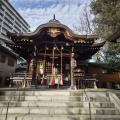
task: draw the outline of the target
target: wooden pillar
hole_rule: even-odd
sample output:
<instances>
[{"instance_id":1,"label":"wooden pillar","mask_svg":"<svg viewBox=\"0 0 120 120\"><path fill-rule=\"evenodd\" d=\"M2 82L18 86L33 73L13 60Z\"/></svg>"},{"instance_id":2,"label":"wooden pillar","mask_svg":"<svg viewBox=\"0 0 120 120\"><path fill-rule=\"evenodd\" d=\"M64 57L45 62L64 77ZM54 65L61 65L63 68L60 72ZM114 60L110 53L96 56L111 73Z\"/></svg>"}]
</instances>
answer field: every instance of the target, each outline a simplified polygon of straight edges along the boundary
<instances>
[{"instance_id":1,"label":"wooden pillar","mask_svg":"<svg viewBox=\"0 0 120 120\"><path fill-rule=\"evenodd\" d=\"M27 64L26 73L30 72L29 71L30 64L30 60L29 56L27 60Z\"/></svg>"},{"instance_id":2,"label":"wooden pillar","mask_svg":"<svg viewBox=\"0 0 120 120\"><path fill-rule=\"evenodd\" d=\"M37 59L35 58L33 58L33 68L32 77L32 81L31 85L35 86L35 81L36 83L35 79L36 81L36 73L37 63Z\"/></svg>"},{"instance_id":3,"label":"wooden pillar","mask_svg":"<svg viewBox=\"0 0 120 120\"><path fill-rule=\"evenodd\" d=\"M37 49L35 45L34 47L34 53L33 62L33 66L32 79L31 87L35 88L36 86L36 76L37 64L37 60L36 53L37 55L36 51Z\"/></svg>"},{"instance_id":4,"label":"wooden pillar","mask_svg":"<svg viewBox=\"0 0 120 120\"><path fill-rule=\"evenodd\" d=\"M70 89L75 90L76 88L74 84L74 80L73 71L73 66L72 61L73 63L72 59L73 57L73 53L70 53L70 76L71 84Z\"/></svg>"}]
</instances>

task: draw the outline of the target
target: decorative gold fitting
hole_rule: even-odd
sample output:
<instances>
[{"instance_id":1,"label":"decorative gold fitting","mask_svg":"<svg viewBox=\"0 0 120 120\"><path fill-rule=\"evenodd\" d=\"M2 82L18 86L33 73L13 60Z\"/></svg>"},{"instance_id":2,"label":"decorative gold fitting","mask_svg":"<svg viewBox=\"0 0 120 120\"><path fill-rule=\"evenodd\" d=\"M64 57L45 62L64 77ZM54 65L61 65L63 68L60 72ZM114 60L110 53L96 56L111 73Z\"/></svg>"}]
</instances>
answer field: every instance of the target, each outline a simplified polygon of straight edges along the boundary
<instances>
[{"instance_id":1,"label":"decorative gold fitting","mask_svg":"<svg viewBox=\"0 0 120 120\"><path fill-rule=\"evenodd\" d=\"M82 39L78 39L78 41L76 42L81 43L85 43L86 41Z\"/></svg>"},{"instance_id":2,"label":"decorative gold fitting","mask_svg":"<svg viewBox=\"0 0 120 120\"><path fill-rule=\"evenodd\" d=\"M50 28L49 27L48 32L54 34L60 32L60 30L56 28Z\"/></svg>"},{"instance_id":3,"label":"decorative gold fitting","mask_svg":"<svg viewBox=\"0 0 120 120\"><path fill-rule=\"evenodd\" d=\"M28 38L22 38L21 41L28 41Z\"/></svg>"},{"instance_id":4,"label":"decorative gold fitting","mask_svg":"<svg viewBox=\"0 0 120 120\"><path fill-rule=\"evenodd\" d=\"M33 42L33 40L30 40L30 42Z\"/></svg>"}]
</instances>

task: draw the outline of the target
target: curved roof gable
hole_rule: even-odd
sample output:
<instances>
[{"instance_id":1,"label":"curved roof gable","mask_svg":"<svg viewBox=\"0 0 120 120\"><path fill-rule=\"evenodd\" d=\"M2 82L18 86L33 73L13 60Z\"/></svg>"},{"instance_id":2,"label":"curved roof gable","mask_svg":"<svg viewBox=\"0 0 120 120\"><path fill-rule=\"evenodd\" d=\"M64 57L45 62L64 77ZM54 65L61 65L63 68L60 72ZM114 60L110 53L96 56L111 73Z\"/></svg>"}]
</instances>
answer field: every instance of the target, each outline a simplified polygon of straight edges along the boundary
<instances>
[{"instance_id":1,"label":"curved roof gable","mask_svg":"<svg viewBox=\"0 0 120 120\"><path fill-rule=\"evenodd\" d=\"M58 20L54 19L52 20L51 20L45 24L43 24L37 27L37 28L34 32L28 33L23 33L19 36L27 36L25 37L35 36L39 34L40 34L40 32L45 28L49 28L47 29L51 28L60 29L60 31L64 33L64 35L68 37L70 39L71 38L78 39L82 39L80 38L85 39L92 39L90 38L95 39L99 38L98 37L97 35L79 35L74 33L70 28L65 25L60 23Z\"/></svg>"},{"instance_id":2,"label":"curved roof gable","mask_svg":"<svg viewBox=\"0 0 120 120\"><path fill-rule=\"evenodd\" d=\"M51 37L55 37L61 34L64 34L64 37L69 40L74 41L78 41L82 39L83 40L92 39L90 40L98 39L98 36L96 35L79 35L74 33L70 28L65 25L61 23L57 20L55 18L51 20L45 24L43 24L37 27L37 28L34 32L28 33L11 33L9 32L7 33L8 37L12 38L12 39L16 38L20 38L20 39L24 38L37 39L37 36L43 36L43 34L47 34L51 36Z\"/></svg>"}]
</instances>

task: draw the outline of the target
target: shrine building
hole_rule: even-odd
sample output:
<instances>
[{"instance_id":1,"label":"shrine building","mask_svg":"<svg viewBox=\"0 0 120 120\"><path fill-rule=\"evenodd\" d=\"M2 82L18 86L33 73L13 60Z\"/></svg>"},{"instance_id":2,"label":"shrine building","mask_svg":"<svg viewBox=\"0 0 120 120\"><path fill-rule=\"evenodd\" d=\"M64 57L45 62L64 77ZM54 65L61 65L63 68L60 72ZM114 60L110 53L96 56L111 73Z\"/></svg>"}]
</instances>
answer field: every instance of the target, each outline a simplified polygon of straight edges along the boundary
<instances>
[{"instance_id":1,"label":"shrine building","mask_svg":"<svg viewBox=\"0 0 120 120\"><path fill-rule=\"evenodd\" d=\"M40 84L44 83L52 86L56 84L63 85L69 85L73 90L76 85L76 82L78 85L78 79L80 80L79 83L84 77L84 76L92 73L92 77L95 77L96 72L94 71L93 73L89 70L87 62L94 54L98 52L105 43L105 42L100 43L96 43L94 42L98 39L98 35L80 35L73 33L73 32L70 28L56 20L54 15L54 18L45 24L43 24L37 27L37 28L34 32L22 33L12 33L8 32L7 35L11 40L13 42L6 44L9 46L17 53L21 56L27 60L27 66L26 73L32 74L32 85ZM40 79L37 81L36 83L36 79Z\"/></svg>"}]
</instances>

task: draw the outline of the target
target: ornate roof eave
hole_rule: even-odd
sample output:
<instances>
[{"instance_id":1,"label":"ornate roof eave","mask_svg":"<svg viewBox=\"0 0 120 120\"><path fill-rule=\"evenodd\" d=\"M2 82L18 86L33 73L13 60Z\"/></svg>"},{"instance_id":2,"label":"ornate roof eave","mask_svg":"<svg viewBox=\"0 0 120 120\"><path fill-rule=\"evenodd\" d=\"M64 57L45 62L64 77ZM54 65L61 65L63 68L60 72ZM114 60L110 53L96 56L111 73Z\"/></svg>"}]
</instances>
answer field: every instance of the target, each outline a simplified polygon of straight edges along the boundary
<instances>
[{"instance_id":1,"label":"ornate roof eave","mask_svg":"<svg viewBox=\"0 0 120 120\"><path fill-rule=\"evenodd\" d=\"M7 44L15 44L13 41L9 40L7 40L3 39L1 40Z\"/></svg>"},{"instance_id":2,"label":"ornate roof eave","mask_svg":"<svg viewBox=\"0 0 120 120\"><path fill-rule=\"evenodd\" d=\"M91 46L92 47L101 47L107 42L104 42L100 43L96 43Z\"/></svg>"},{"instance_id":3,"label":"ornate roof eave","mask_svg":"<svg viewBox=\"0 0 120 120\"><path fill-rule=\"evenodd\" d=\"M17 54L13 51L8 49L5 47L1 45L0 44L0 49L1 49L14 57L17 58L19 57L18 54Z\"/></svg>"},{"instance_id":4,"label":"ornate roof eave","mask_svg":"<svg viewBox=\"0 0 120 120\"><path fill-rule=\"evenodd\" d=\"M43 24L39 26L38 27L34 32L28 33L11 33L9 32L6 34L10 37L15 38L21 38L26 37L27 38L32 37L38 35L39 35L42 30L42 29L46 28L50 29L49 28L53 29L52 28L56 29L60 29L61 33L62 31L63 33L64 34L66 38L73 40L84 39L98 39L98 36L96 35L80 35L73 33L73 32L70 28L63 24L62 24L57 20L50 20L48 23L44 24Z\"/></svg>"},{"instance_id":5,"label":"ornate roof eave","mask_svg":"<svg viewBox=\"0 0 120 120\"><path fill-rule=\"evenodd\" d=\"M118 30L118 31L108 38L106 41L111 42L116 42L114 43L119 42L120 42L120 30Z\"/></svg>"}]
</instances>

